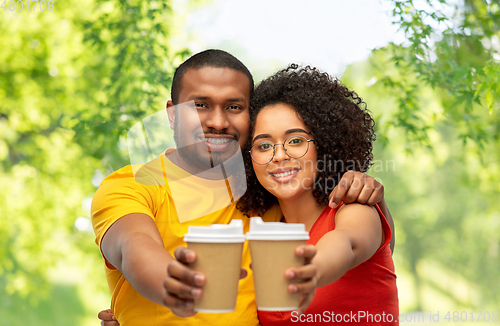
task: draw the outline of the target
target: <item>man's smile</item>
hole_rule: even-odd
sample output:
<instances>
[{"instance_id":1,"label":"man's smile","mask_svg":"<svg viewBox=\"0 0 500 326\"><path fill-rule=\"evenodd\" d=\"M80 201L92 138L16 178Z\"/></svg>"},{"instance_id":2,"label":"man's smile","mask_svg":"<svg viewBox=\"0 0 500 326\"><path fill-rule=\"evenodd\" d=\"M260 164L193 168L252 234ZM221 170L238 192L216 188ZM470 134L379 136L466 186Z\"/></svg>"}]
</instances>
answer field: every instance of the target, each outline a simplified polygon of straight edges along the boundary
<instances>
[{"instance_id":1,"label":"man's smile","mask_svg":"<svg viewBox=\"0 0 500 326\"><path fill-rule=\"evenodd\" d=\"M201 141L205 143L208 147L209 151L218 152L223 152L228 150L232 148L233 143L236 142L236 138L232 135L228 134L205 134L199 137Z\"/></svg>"}]
</instances>

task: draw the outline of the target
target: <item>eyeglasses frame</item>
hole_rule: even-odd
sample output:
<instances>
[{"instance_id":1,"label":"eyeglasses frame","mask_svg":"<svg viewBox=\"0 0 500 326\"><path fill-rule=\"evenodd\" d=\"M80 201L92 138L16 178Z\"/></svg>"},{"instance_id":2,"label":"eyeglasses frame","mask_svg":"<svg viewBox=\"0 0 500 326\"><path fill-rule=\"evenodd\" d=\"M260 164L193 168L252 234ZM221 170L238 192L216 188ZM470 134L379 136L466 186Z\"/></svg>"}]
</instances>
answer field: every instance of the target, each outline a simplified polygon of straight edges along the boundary
<instances>
[{"instance_id":1,"label":"eyeglasses frame","mask_svg":"<svg viewBox=\"0 0 500 326\"><path fill-rule=\"evenodd\" d=\"M254 144L249 151L248 151L253 162L257 163L255 164L263 165L267 164L273 160L275 155L275 151L276 145L280 145L283 146L283 151L284 149L285 154L291 158L298 159L306 155L309 149L309 142L313 142L316 140L312 139L308 139L304 136L291 136L287 138L286 138L283 143L277 143L273 144L273 154L268 162L264 163L260 163L256 161L255 160L252 155L252 150L254 146L258 145L259 144ZM307 142L307 149L304 154L298 157L294 157L288 154L286 149L285 149L284 145L291 137L303 137Z\"/></svg>"}]
</instances>

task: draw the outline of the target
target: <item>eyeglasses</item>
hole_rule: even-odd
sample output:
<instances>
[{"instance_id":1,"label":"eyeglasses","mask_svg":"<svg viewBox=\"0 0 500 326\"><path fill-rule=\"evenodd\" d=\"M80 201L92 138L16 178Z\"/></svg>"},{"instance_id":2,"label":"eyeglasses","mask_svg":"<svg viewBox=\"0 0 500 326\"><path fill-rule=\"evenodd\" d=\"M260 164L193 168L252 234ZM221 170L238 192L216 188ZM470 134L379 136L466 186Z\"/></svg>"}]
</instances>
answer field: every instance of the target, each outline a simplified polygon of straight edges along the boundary
<instances>
[{"instance_id":1,"label":"eyeglasses","mask_svg":"<svg viewBox=\"0 0 500 326\"><path fill-rule=\"evenodd\" d=\"M274 157L275 153L275 146L282 145L285 152L289 157L297 159L303 157L307 152L309 148L309 142L313 141L315 140L309 140L303 136L291 136L282 143L278 143L274 144L268 141L265 141L254 144L249 152L250 152L252 160L256 163L262 165L271 162Z\"/></svg>"}]
</instances>

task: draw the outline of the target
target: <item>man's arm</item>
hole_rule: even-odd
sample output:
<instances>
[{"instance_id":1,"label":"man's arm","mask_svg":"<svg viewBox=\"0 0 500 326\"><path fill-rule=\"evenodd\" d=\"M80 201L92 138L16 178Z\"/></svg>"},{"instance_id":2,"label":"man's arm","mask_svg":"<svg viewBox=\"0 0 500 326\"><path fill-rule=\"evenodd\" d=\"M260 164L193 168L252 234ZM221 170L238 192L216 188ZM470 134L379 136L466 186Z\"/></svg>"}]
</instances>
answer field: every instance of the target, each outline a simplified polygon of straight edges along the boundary
<instances>
[{"instance_id":1,"label":"man's arm","mask_svg":"<svg viewBox=\"0 0 500 326\"><path fill-rule=\"evenodd\" d=\"M126 215L119 219L108 229L101 242L101 249L106 259L123 274L127 280L142 296L155 303L163 305L164 290L163 286L163 282L167 275L167 264L174 259L164 248L162 239L155 223L149 216L139 213L135 213Z\"/></svg>"},{"instance_id":2,"label":"man's arm","mask_svg":"<svg viewBox=\"0 0 500 326\"><path fill-rule=\"evenodd\" d=\"M390 248L392 253L394 252L395 240L395 231L394 222L391 214L386 204L385 199L382 199L382 201L378 202L378 204L388 223L391 229L392 235L390 242Z\"/></svg>"},{"instance_id":3,"label":"man's arm","mask_svg":"<svg viewBox=\"0 0 500 326\"><path fill-rule=\"evenodd\" d=\"M337 184L330 195L330 201L329 206L334 208L342 202L342 201L347 204L356 202L373 206L378 203L379 207L386 218L391 228L392 236L390 243L391 252L394 253L395 239L395 232L393 219L386 204L384 197L384 189L383 185L372 177L362 172L348 171L343 176L338 185Z\"/></svg>"}]
</instances>

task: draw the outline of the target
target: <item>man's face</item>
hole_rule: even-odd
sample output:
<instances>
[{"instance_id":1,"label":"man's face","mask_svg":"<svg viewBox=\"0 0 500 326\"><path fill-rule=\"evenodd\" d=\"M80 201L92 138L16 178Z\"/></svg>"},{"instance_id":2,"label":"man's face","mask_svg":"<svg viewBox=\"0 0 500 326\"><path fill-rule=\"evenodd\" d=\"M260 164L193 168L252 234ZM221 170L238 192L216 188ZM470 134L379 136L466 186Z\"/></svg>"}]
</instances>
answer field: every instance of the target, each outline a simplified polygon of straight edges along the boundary
<instances>
[{"instance_id":1,"label":"man's face","mask_svg":"<svg viewBox=\"0 0 500 326\"><path fill-rule=\"evenodd\" d=\"M198 69L190 69L186 72L181 81L181 88L179 96L179 103L194 102L194 107L175 105L174 121L174 137L180 156L188 163L200 169L204 170L219 164L233 156L239 147L243 147L247 139L249 130L249 109L250 89L248 77L244 73L228 68L205 67ZM166 109L174 110L173 103L169 102ZM169 111L170 116L174 113Z\"/></svg>"}]
</instances>

